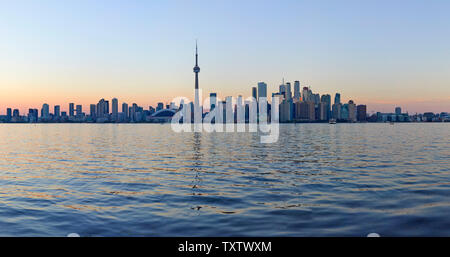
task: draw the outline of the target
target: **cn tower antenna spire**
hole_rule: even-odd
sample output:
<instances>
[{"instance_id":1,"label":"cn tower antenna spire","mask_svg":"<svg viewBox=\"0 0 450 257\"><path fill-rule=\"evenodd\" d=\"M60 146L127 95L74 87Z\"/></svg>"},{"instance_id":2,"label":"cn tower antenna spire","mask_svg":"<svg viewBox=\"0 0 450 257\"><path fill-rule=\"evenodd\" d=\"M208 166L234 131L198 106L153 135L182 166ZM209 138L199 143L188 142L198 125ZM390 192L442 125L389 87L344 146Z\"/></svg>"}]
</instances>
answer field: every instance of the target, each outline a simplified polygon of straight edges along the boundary
<instances>
[{"instance_id":1,"label":"cn tower antenna spire","mask_svg":"<svg viewBox=\"0 0 450 257\"><path fill-rule=\"evenodd\" d=\"M198 53L197 40L196 41L196 66L198 66Z\"/></svg>"},{"instance_id":2,"label":"cn tower antenna spire","mask_svg":"<svg viewBox=\"0 0 450 257\"><path fill-rule=\"evenodd\" d=\"M196 45L195 62L195 66L193 70L195 74L195 89L198 89L198 74L200 71L200 67L198 65L198 52L197 39L196 41Z\"/></svg>"}]
</instances>

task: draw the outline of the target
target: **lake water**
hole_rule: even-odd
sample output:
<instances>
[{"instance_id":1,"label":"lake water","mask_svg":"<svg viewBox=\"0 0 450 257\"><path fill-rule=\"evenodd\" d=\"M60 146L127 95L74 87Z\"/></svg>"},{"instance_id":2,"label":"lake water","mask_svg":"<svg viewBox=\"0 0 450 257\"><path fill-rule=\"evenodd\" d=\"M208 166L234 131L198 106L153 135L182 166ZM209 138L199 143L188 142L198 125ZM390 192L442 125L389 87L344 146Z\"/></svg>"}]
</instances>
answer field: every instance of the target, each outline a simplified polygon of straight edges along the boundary
<instances>
[{"instance_id":1,"label":"lake water","mask_svg":"<svg viewBox=\"0 0 450 257\"><path fill-rule=\"evenodd\" d=\"M426 124L300 124L280 125L280 140L273 144L261 144L259 135L252 133L173 133L169 125L148 124L0 124L0 236L65 236L70 233L77 233L83 236L365 236L372 232L387 236L450 236L450 124L430 123Z\"/></svg>"}]
</instances>

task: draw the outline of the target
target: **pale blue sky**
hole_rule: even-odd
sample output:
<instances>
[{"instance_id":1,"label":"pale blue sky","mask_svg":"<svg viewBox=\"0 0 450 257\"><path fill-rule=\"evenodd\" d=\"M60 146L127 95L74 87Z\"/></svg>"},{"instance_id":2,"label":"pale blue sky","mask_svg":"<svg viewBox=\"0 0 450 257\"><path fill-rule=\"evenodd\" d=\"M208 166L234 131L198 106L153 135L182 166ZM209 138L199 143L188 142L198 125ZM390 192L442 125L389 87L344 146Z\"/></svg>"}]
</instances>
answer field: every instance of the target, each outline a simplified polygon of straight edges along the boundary
<instances>
[{"instance_id":1,"label":"pale blue sky","mask_svg":"<svg viewBox=\"0 0 450 257\"><path fill-rule=\"evenodd\" d=\"M192 70L195 39L199 39L200 61L200 85L205 94L214 91L223 97L230 95L250 95L251 89L259 80L269 83L269 92L276 91L283 77L288 81L299 80L320 94L341 92L344 100L354 99L358 103L367 103L369 110L390 111L397 104L412 112L433 111L450 111L450 1L201 1L31 1L10 0L0 2L0 114L8 106L20 108L39 107L44 102L66 106L68 102L87 104L96 102L100 98L118 97L120 101L135 102L144 106L153 105L160 100L167 102L179 95L192 96L193 80Z\"/></svg>"}]
</instances>

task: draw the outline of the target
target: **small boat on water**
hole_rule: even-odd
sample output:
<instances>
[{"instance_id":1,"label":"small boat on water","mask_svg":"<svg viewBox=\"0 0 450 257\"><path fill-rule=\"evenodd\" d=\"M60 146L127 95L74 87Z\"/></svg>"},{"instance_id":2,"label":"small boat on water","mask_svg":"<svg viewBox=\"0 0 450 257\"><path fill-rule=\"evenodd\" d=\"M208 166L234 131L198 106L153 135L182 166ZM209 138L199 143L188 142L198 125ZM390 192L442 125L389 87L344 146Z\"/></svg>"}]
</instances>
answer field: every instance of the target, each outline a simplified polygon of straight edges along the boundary
<instances>
[{"instance_id":1,"label":"small boat on water","mask_svg":"<svg viewBox=\"0 0 450 257\"><path fill-rule=\"evenodd\" d=\"M329 122L329 124L336 124L336 120L334 119L330 119Z\"/></svg>"}]
</instances>

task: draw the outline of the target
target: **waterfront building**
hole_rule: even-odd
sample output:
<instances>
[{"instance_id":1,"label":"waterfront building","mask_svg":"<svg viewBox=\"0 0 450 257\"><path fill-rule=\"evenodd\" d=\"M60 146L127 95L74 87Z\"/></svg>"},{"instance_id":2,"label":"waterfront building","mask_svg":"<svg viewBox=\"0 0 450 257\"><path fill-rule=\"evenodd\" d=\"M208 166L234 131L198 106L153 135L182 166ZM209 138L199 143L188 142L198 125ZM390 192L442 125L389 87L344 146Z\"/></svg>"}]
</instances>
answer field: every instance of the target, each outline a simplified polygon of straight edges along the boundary
<instances>
[{"instance_id":1,"label":"waterfront building","mask_svg":"<svg viewBox=\"0 0 450 257\"><path fill-rule=\"evenodd\" d=\"M49 105L45 103L44 103L41 110L41 118L45 119L43 120L48 120L50 116L49 109Z\"/></svg>"},{"instance_id":2,"label":"waterfront building","mask_svg":"<svg viewBox=\"0 0 450 257\"><path fill-rule=\"evenodd\" d=\"M279 117L279 121L282 122L288 122L292 121L293 117L293 111L292 104L293 106L292 100L290 100L284 99L280 104L279 113L280 111Z\"/></svg>"},{"instance_id":3,"label":"waterfront building","mask_svg":"<svg viewBox=\"0 0 450 257\"><path fill-rule=\"evenodd\" d=\"M332 118L336 120L340 120L341 119L341 115L342 105L339 103L335 103L334 105L333 103L332 110Z\"/></svg>"},{"instance_id":4,"label":"waterfront building","mask_svg":"<svg viewBox=\"0 0 450 257\"><path fill-rule=\"evenodd\" d=\"M12 117L12 109L11 108L7 108L7 113L6 117L7 121L10 121Z\"/></svg>"},{"instance_id":5,"label":"waterfront building","mask_svg":"<svg viewBox=\"0 0 450 257\"><path fill-rule=\"evenodd\" d=\"M348 105L348 120L351 122L356 122L357 118L356 120L357 113L356 106L353 101L354 100L349 100Z\"/></svg>"},{"instance_id":6,"label":"waterfront building","mask_svg":"<svg viewBox=\"0 0 450 257\"><path fill-rule=\"evenodd\" d=\"M340 114L341 118L340 116L341 120L349 121L347 120L349 120L349 116L348 103L347 104L343 104L341 108L341 116Z\"/></svg>"},{"instance_id":7,"label":"waterfront building","mask_svg":"<svg viewBox=\"0 0 450 257\"><path fill-rule=\"evenodd\" d=\"M75 108L74 107L74 103L69 103L69 117L73 117L74 116L74 112Z\"/></svg>"},{"instance_id":8,"label":"waterfront building","mask_svg":"<svg viewBox=\"0 0 450 257\"><path fill-rule=\"evenodd\" d=\"M59 118L60 116L60 107L59 105L55 105L54 108L54 116L55 118Z\"/></svg>"},{"instance_id":9,"label":"waterfront building","mask_svg":"<svg viewBox=\"0 0 450 257\"><path fill-rule=\"evenodd\" d=\"M128 120L129 116L129 110L128 105L127 103L123 103L122 106L122 112L124 115L124 119L127 120ZM150 108L152 108L151 106Z\"/></svg>"},{"instance_id":10,"label":"waterfront building","mask_svg":"<svg viewBox=\"0 0 450 257\"><path fill-rule=\"evenodd\" d=\"M95 120L96 118L96 105L94 104L90 104L90 115L91 119Z\"/></svg>"},{"instance_id":11,"label":"waterfront building","mask_svg":"<svg viewBox=\"0 0 450 257\"><path fill-rule=\"evenodd\" d=\"M84 116L84 115L82 111L82 105L76 105L76 116L79 118L83 116Z\"/></svg>"},{"instance_id":12,"label":"waterfront building","mask_svg":"<svg viewBox=\"0 0 450 257\"><path fill-rule=\"evenodd\" d=\"M299 102L296 102L295 105L295 120L298 121L314 121L315 119L315 106L313 102L308 102L303 101Z\"/></svg>"},{"instance_id":13,"label":"waterfront building","mask_svg":"<svg viewBox=\"0 0 450 257\"><path fill-rule=\"evenodd\" d=\"M318 117L320 121L326 121L328 119L328 115L327 112L328 114L327 103L325 102L320 102L318 105L318 107L319 117Z\"/></svg>"},{"instance_id":14,"label":"waterfront building","mask_svg":"<svg viewBox=\"0 0 450 257\"><path fill-rule=\"evenodd\" d=\"M358 105L357 108L357 121L361 122L365 122L367 119L367 109L366 105Z\"/></svg>"},{"instance_id":15,"label":"waterfront building","mask_svg":"<svg viewBox=\"0 0 450 257\"><path fill-rule=\"evenodd\" d=\"M118 100L117 98L113 98L112 101L112 119L113 121L117 121L118 119Z\"/></svg>"}]
</instances>

